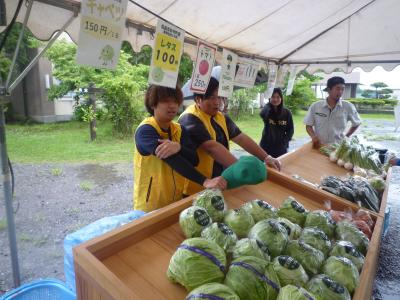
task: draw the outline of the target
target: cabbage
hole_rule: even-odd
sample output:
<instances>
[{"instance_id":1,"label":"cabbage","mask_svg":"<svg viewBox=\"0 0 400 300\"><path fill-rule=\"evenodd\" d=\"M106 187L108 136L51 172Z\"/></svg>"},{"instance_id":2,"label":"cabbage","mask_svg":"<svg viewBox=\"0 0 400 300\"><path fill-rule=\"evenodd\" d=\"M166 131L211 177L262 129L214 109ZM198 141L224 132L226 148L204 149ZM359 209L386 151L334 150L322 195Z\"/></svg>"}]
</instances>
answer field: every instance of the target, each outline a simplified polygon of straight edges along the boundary
<instances>
[{"instance_id":1,"label":"cabbage","mask_svg":"<svg viewBox=\"0 0 400 300\"><path fill-rule=\"evenodd\" d=\"M302 231L302 229L299 225L292 222L285 218L283 218L279 217L278 219L277 217L278 222L285 227L288 233L290 239L298 239Z\"/></svg>"},{"instance_id":2,"label":"cabbage","mask_svg":"<svg viewBox=\"0 0 400 300\"><path fill-rule=\"evenodd\" d=\"M351 242L357 249L359 251L363 254L365 255L367 251L369 243L369 241L368 237L353 224L349 222L345 221L342 221L337 223L336 229L335 231L337 240L342 240Z\"/></svg>"},{"instance_id":3,"label":"cabbage","mask_svg":"<svg viewBox=\"0 0 400 300\"><path fill-rule=\"evenodd\" d=\"M276 300L318 300L316 297L302 287L298 287L291 285L287 285L282 288L281 288L278 296Z\"/></svg>"},{"instance_id":4,"label":"cabbage","mask_svg":"<svg viewBox=\"0 0 400 300\"><path fill-rule=\"evenodd\" d=\"M345 241L338 241L332 249L330 253L331 256L340 256L345 257L351 260L357 268L359 272L360 271L364 263L364 261L365 257L357 250L351 242Z\"/></svg>"},{"instance_id":5,"label":"cabbage","mask_svg":"<svg viewBox=\"0 0 400 300\"><path fill-rule=\"evenodd\" d=\"M322 251L325 257L328 256L331 246L331 242L325 233L321 230L317 228L304 228L302 233L299 239L318 250Z\"/></svg>"},{"instance_id":6,"label":"cabbage","mask_svg":"<svg viewBox=\"0 0 400 300\"><path fill-rule=\"evenodd\" d=\"M330 256L325 262L322 269L323 273L330 277L334 280L346 287L351 294L356 288L359 282L359 275L358 271L356 267L352 262L352 261L344 257Z\"/></svg>"},{"instance_id":7,"label":"cabbage","mask_svg":"<svg viewBox=\"0 0 400 300\"><path fill-rule=\"evenodd\" d=\"M279 280L274 271L270 263L260 258L249 256L243 256L234 260L230 266L224 282L227 286L231 287L241 299L262 300L273 300L277 297L280 287Z\"/></svg>"},{"instance_id":8,"label":"cabbage","mask_svg":"<svg viewBox=\"0 0 400 300\"><path fill-rule=\"evenodd\" d=\"M216 189L206 189L198 194L195 199L193 205L202 207L207 210L209 215L214 222L223 222L224 216L227 206L224 200L223 194L220 190Z\"/></svg>"},{"instance_id":9,"label":"cabbage","mask_svg":"<svg viewBox=\"0 0 400 300\"><path fill-rule=\"evenodd\" d=\"M211 219L207 212L204 208L196 206L192 206L180 212L179 221L180 227L187 238L195 237L199 237L203 229L207 226L211 224Z\"/></svg>"},{"instance_id":10,"label":"cabbage","mask_svg":"<svg viewBox=\"0 0 400 300\"><path fill-rule=\"evenodd\" d=\"M224 278L226 265L226 258L224 250L215 243L202 238L192 238L183 241L171 258L167 272L167 276L170 281L179 283L185 287L189 291L190 291L204 284L212 282L222 282Z\"/></svg>"},{"instance_id":11,"label":"cabbage","mask_svg":"<svg viewBox=\"0 0 400 300\"><path fill-rule=\"evenodd\" d=\"M273 261L273 267L279 279L280 284L283 286L291 284L298 286L305 286L309 278L308 277L304 269L300 263L293 258L289 256L277 256Z\"/></svg>"},{"instance_id":12,"label":"cabbage","mask_svg":"<svg viewBox=\"0 0 400 300\"><path fill-rule=\"evenodd\" d=\"M217 283L207 283L195 289L187 295L186 300L205 299L215 299L236 300L240 300L240 299L232 289L227 286L223 284Z\"/></svg>"},{"instance_id":13,"label":"cabbage","mask_svg":"<svg viewBox=\"0 0 400 300\"><path fill-rule=\"evenodd\" d=\"M254 222L253 218L248 212L241 208L237 209L229 209L226 214L224 219L224 223L228 225L229 227L233 229L233 230L239 238L246 237L250 229L254 224Z\"/></svg>"},{"instance_id":14,"label":"cabbage","mask_svg":"<svg viewBox=\"0 0 400 300\"><path fill-rule=\"evenodd\" d=\"M233 248L232 253L232 258L235 259L241 256L252 256L256 257L270 261L270 253L268 247L262 242L258 240L246 238L244 239L239 240Z\"/></svg>"},{"instance_id":15,"label":"cabbage","mask_svg":"<svg viewBox=\"0 0 400 300\"><path fill-rule=\"evenodd\" d=\"M213 223L212 225L207 227L202 231L201 236L203 238L207 239L216 243L226 251L229 252L231 251L233 246L235 245L237 241L237 237L233 230L223 223Z\"/></svg>"},{"instance_id":16,"label":"cabbage","mask_svg":"<svg viewBox=\"0 0 400 300\"><path fill-rule=\"evenodd\" d=\"M255 222L266 219L271 218L275 218L277 217L276 210L275 208L265 201L256 199L257 200L253 200L246 203L242 206L247 212L251 214Z\"/></svg>"},{"instance_id":17,"label":"cabbage","mask_svg":"<svg viewBox=\"0 0 400 300\"><path fill-rule=\"evenodd\" d=\"M290 256L296 259L303 267L310 276L318 274L318 272L324 260L324 255L321 251L316 249L309 245L301 241L295 240L291 240L288 244L286 248L285 254Z\"/></svg>"},{"instance_id":18,"label":"cabbage","mask_svg":"<svg viewBox=\"0 0 400 300\"><path fill-rule=\"evenodd\" d=\"M260 221L255 225L251 229L247 237L254 239L259 240L266 244L270 252L272 257L275 257L281 254L283 250L284 250L289 239L286 228L280 224L277 220L273 219L266 220Z\"/></svg>"},{"instance_id":19,"label":"cabbage","mask_svg":"<svg viewBox=\"0 0 400 300\"><path fill-rule=\"evenodd\" d=\"M348 291L344 286L337 282L333 280L328 276L324 274L321 274L314 277L307 283L306 288L310 292L317 296L321 300L351 300L351 297Z\"/></svg>"},{"instance_id":20,"label":"cabbage","mask_svg":"<svg viewBox=\"0 0 400 300\"><path fill-rule=\"evenodd\" d=\"M295 197L289 196L283 203L281 207L278 211L277 213L279 217L282 217L287 219L294 223L295 223L303 227L307 214L307 212L303 205L297 201L296 201Z\"/></svg>"},{"instance_id":21,"label":"cabbage","mask_svg":"<svg viewBox=\"0 0 400 300\"><path fill-rule=\"evenodd\" d=\"M305 222L304 227L316 227L320 229L331 239L332 239L334 235L335 225L336 225L331 216L327 211L321 210L314 210L316 211L309 212L306 218Z\"/></svg>"}]
</instances>

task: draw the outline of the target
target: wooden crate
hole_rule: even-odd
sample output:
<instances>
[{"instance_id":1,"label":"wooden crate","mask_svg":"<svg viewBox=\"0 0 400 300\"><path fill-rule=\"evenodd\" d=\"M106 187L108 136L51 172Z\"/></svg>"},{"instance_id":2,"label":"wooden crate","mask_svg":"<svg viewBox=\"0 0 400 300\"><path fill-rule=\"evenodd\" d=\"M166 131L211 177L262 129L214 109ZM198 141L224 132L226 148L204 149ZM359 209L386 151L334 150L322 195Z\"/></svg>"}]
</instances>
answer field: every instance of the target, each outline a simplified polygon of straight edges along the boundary
<instances>
[{"instance_id":1,"label":"wooden crate","mask_svg":"<svg viewBox=\"0 0 400 300\"><path fill-rule=\"evenodd\" d=\"M192 204L192 197L188 197L119 228L74 248L75 273L78 299L171 299L175 300L184 299L187 294L186 290L178 284L169 283L166 274L170 259L176 248L184 239L178 222L180 212ZM291 194L309 210L324 208L320 190L311 189L296 181L290 183L284 182L279 174L271 172L268 180L255 186L247 186L224 192L225 199L229 208L236 208L248 201L256 198L264 200L277 207ZM355 293L353 299L361 300L370 299L371 292L376 270L383 220L380 216L372 215L376 222L366 259L360 278L360 284ZM332 201L333 208L342 210L348 207L349 202L331 195L325 196Z\"/></svg>"}]
</instances>

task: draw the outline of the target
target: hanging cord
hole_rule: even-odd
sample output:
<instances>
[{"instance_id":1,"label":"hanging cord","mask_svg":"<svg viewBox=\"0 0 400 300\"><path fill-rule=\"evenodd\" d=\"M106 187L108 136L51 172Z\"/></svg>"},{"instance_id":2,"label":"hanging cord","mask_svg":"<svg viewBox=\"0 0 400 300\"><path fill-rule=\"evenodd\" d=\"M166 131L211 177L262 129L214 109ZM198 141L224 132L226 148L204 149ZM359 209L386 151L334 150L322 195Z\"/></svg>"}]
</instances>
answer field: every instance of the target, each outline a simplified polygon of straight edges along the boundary
<instances>
[{"instance_id":1,"label":"hanging cord","mask_svg":"<svg viewBox=\"0 0 400 300\"><path fill-rule=\"evenodd\" d=\"M10 171L11 176L12 192L11 198L13 199L14 197L15 179L13 168L10 160L8 157L8 164ZM17 205L17 206L14 212L15 215L18 211L20 207L20 203L18 200Z\"/></svg>"},{"instance_id":2,"label":"hanging cord","mask_svg":"<svg viewBox=\"0 0 400 300\"><path fill-rule=\"evenodd\" d=\"M19 0L16 10L12 19L10 23L7 27L5 31L4 35L0 43L0 52L1 52L5 44L5 43L10 31L11 31L12 27L13 26L20 11L21 5L22 7L23 0Z\"/></svg>"}]
</instances>

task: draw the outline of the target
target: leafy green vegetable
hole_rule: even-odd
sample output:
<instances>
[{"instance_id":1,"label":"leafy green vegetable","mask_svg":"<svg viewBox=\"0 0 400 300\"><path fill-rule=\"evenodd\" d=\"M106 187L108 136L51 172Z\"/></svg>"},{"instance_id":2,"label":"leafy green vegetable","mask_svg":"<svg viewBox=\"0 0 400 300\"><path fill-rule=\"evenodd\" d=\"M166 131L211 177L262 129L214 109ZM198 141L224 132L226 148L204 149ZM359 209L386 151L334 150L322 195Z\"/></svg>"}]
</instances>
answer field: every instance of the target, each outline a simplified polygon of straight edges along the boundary
<instances>
[{"instance_id":1,"label":"leafy green vegetable","mask_svg":"<svg viewBox=\"0 0 400 300\"><path fill-rule=\"evenodd\" d=\"M361 270L364 263L364 261L365 257L357 250L351 242L345 241L338 241L332 249L330 253L330 256L340 256L345 257L351 260L357 268L359 272Z\"/></svg>"},{"instance_id":2,"label":"leafy green vegetable","mask_svg":"<svg viewBox=\"0 0 400 300\"><path fill-rule=\"evenodd\" d=\"M256 199L257 200L253 200L246 203L242 206L247 212L251 214L255 222L270 218L275 218L277 217L276 210L274 207L265 201Z\"/></svg>"},{"instance_id":3,"label":"leafy green vegetable","mask_svg":"<svg viewBox=\"0 0 400 300\"><path fill-rule=\"evenodd\" d=\"M344 257L330 256L325 262L322 269L323 273L327 275L334 280L346 287L349 292L353 293L357 286L359 282L359 275L358 271L356 267L352 262L352 261Z\"/></svg>"},{"instance_id":4,"label":"leafy green vegetable","mask_svg":"<svg viewBox=\"0 0 400 300\"><path fill-rule=\"evenodd\" d=\"M212 225L207 227L202 231L201 236L203 238L207 239L216 243L225 250L225 251L230 252L237 241L237 237L233 230L223 223L213 223Z\"/></svg>"},{"instance_id":5,"label":"leafy green vegetable","mask_svg":"<svg viewBox=\"0 0 400 300\"><path fill-rule=\"evenodd\" d=\"M279 279L280 284L283 286L291 284L298 286L305 286L309 278L308 277L304 269L300 263L292 257L288 256L277 256L273 261L273 267Z\"/></svg>"},{"instance_id":6,"label":"leafy green vegetable","mask_svg":"<svg viewBox=\"0 0 400 300\"><path fill-rule=\"evenodd\" d=\"M186 300L205 299L214 299L235 300L240 300L240 299L234 291L226 285L218 283L208 283L201 286L200 286L192 291L187 295ZM221 297L219 298L214 298L216 297Z\"/></svg>"},{"instance_id":7,"label":"leafy green vegetable","mask_svg":"<svg viewBox=\"0 0 400 300\"><path fill-rule=\"evenodd\" d=\"M305 222L304 227L316 227L322 230L330 239L333 238L334 234L335 226L336 225L331 216L327 211L321 210L314 210L316 211L309 212L306 218Z\"/></svg>"},{"instance_id":8,"label":"leafy green vegetable","mask_svg":"<svg viewBox=\"0 0 400 300\"><path fill-rule=\"evenodd\" d=\"M319 275L315 276L307 283L306 288L309 291L319 298L321 300L351 300L351 297L348 291L344 286L337 282L333 280L328 276L324 274Z\"/></svg>"},{"instance_id":9,"label":"leafy green vegetable","mask_svg":"<svg viewBox=\"0 0 400 300\"><path fill-rule=\"evenodd\" d=\"M335 232L336 234L336 239L338 240L342 240L351 242L357 249L359 251L363 254L365 255L367 251L369 245L369 241L368 237L353 224L349 222L345 221L341 221L337 223L337 224Z\"/></svg>"},{"instance_id":10,"label":"leafy green vegetable","mask_svg":"<svg viewBox=\"0 0 400 300\"><path fill-rule=\"evenodd\" d=\"M197 195L194 201L193 205L202 207L207 210L209 215L214 222L222 222L227 208L223 195L221 191L217 189L206 189Z\"/></svg>"},{"instance_id":11,"label":"leafy green vegetable","mask_svg":"<svg viewBox=\"0 0 400 300\"><path fill-rule=\"evenodd\" d=\"M285 218L278 217L277 220L281 225L285 227L288 233L290 239L298 239L302 231L302 229L299 225L292 222Z\"/></svg>"},{"instance_id":12,"label":"leafy green vegetable","mask_svg":"<svg viewBox=\"0 0 400 300\"><path fill-rule=\"evenodd\" d=\"M316 297L309 292L303 288L292 285L287 285L280 289L280 291L277 300L318 300Z\"/></svg>"},{"instance_id":13,"label":"leafy green vegetable","mask_svg":"<svg viewBox=\"0 0 400 300\"><path fill-rule=\"evenodd\" d=\"M304 224L307 214L307 212L303 205L297 201L294 197L290 196L283 202L283 203L281 207L278 211L278 216L281 217L285 218L296 224L300 225L302 227Z\"/></svg>"},{"instance_id":14,"label":"leafy green vegetable","mask_svg":"<svg viewBox=\"0 0 400 300\"><path fill-rule=\"evenodd\" d=\"M180 227L187 238L195 237L199 237L203 229L207 226L211 224L211 219L207 212L204 208L197 206L192 206L180 212L179 221Z\"/></svg>"},{"instance_id":15,"label":"leafy green vegetable","mask_svg":"<svg viewBox=\"0 0 400 300\"><path fill-rule=\"evenodd\" d=\"M224 223L228 225L236 234L239 238L246 237L250 229L254 224L254 222L253 218L248 212L241 208L237 209L229 209L226 214L224 219Z\"/></svg>"},{"instance_id":16,"label":"leafy green vegetable","mask_svg":"<svg viewBox=\"0 0 400 300\"><path fill-rule=\"evenodd\" d=\"M239 240L233 248L232 253L232 258L235 259L241 256L252 256L260 258L266 260L266 261L270 261L270 253L268 247L261 241L253 239L245 238L240 240Z\"/></svg>"},{"instance_id":17,"label":"leafy green vegetable","mask_svg":"<svg viewBox=\"0 0 400 300\"><path fill-rule=\"evenodd\" d=\"M315 228L304 228L302 233L300 237L300 240L320 251L324 253L325 258L329 253L331 246L331 242L327 236L323 231L318 228L313 227Z\"/></svg>"},{"instance_id":18,"label":"leafy green vegetable","mask_svg":"<svg viewBox=\"0 0 400 300\"><path fill-rule=\"evenodd\" d=\"M286 248L285 254L290 256L296 259L303 267L310 276L318 274L324 260L324 255L322 252L303 242L298 240L290 240Z\"/></svg>"}]
</instances>

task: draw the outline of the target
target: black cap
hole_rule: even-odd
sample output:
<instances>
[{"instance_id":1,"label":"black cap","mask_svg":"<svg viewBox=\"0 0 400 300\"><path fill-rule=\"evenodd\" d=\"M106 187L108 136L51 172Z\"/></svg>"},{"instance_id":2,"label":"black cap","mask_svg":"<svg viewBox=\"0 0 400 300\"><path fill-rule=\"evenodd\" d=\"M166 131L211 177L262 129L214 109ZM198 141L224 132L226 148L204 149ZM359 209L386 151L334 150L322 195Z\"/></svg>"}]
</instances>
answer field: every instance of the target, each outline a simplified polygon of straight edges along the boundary
<instances>
[{"instance_id":1,"label":"black cap","mask_svg":"<svg viewBox=\"0 0 400 300\"><path fill-rule=\"evenodd\" d=\"M345 80L342 77L336 76L329 78L327 82L327 87L323 90L326 91L327 91L335 86L335 85L340 84L345 84Z\"/></svg>"}]
</instances>

